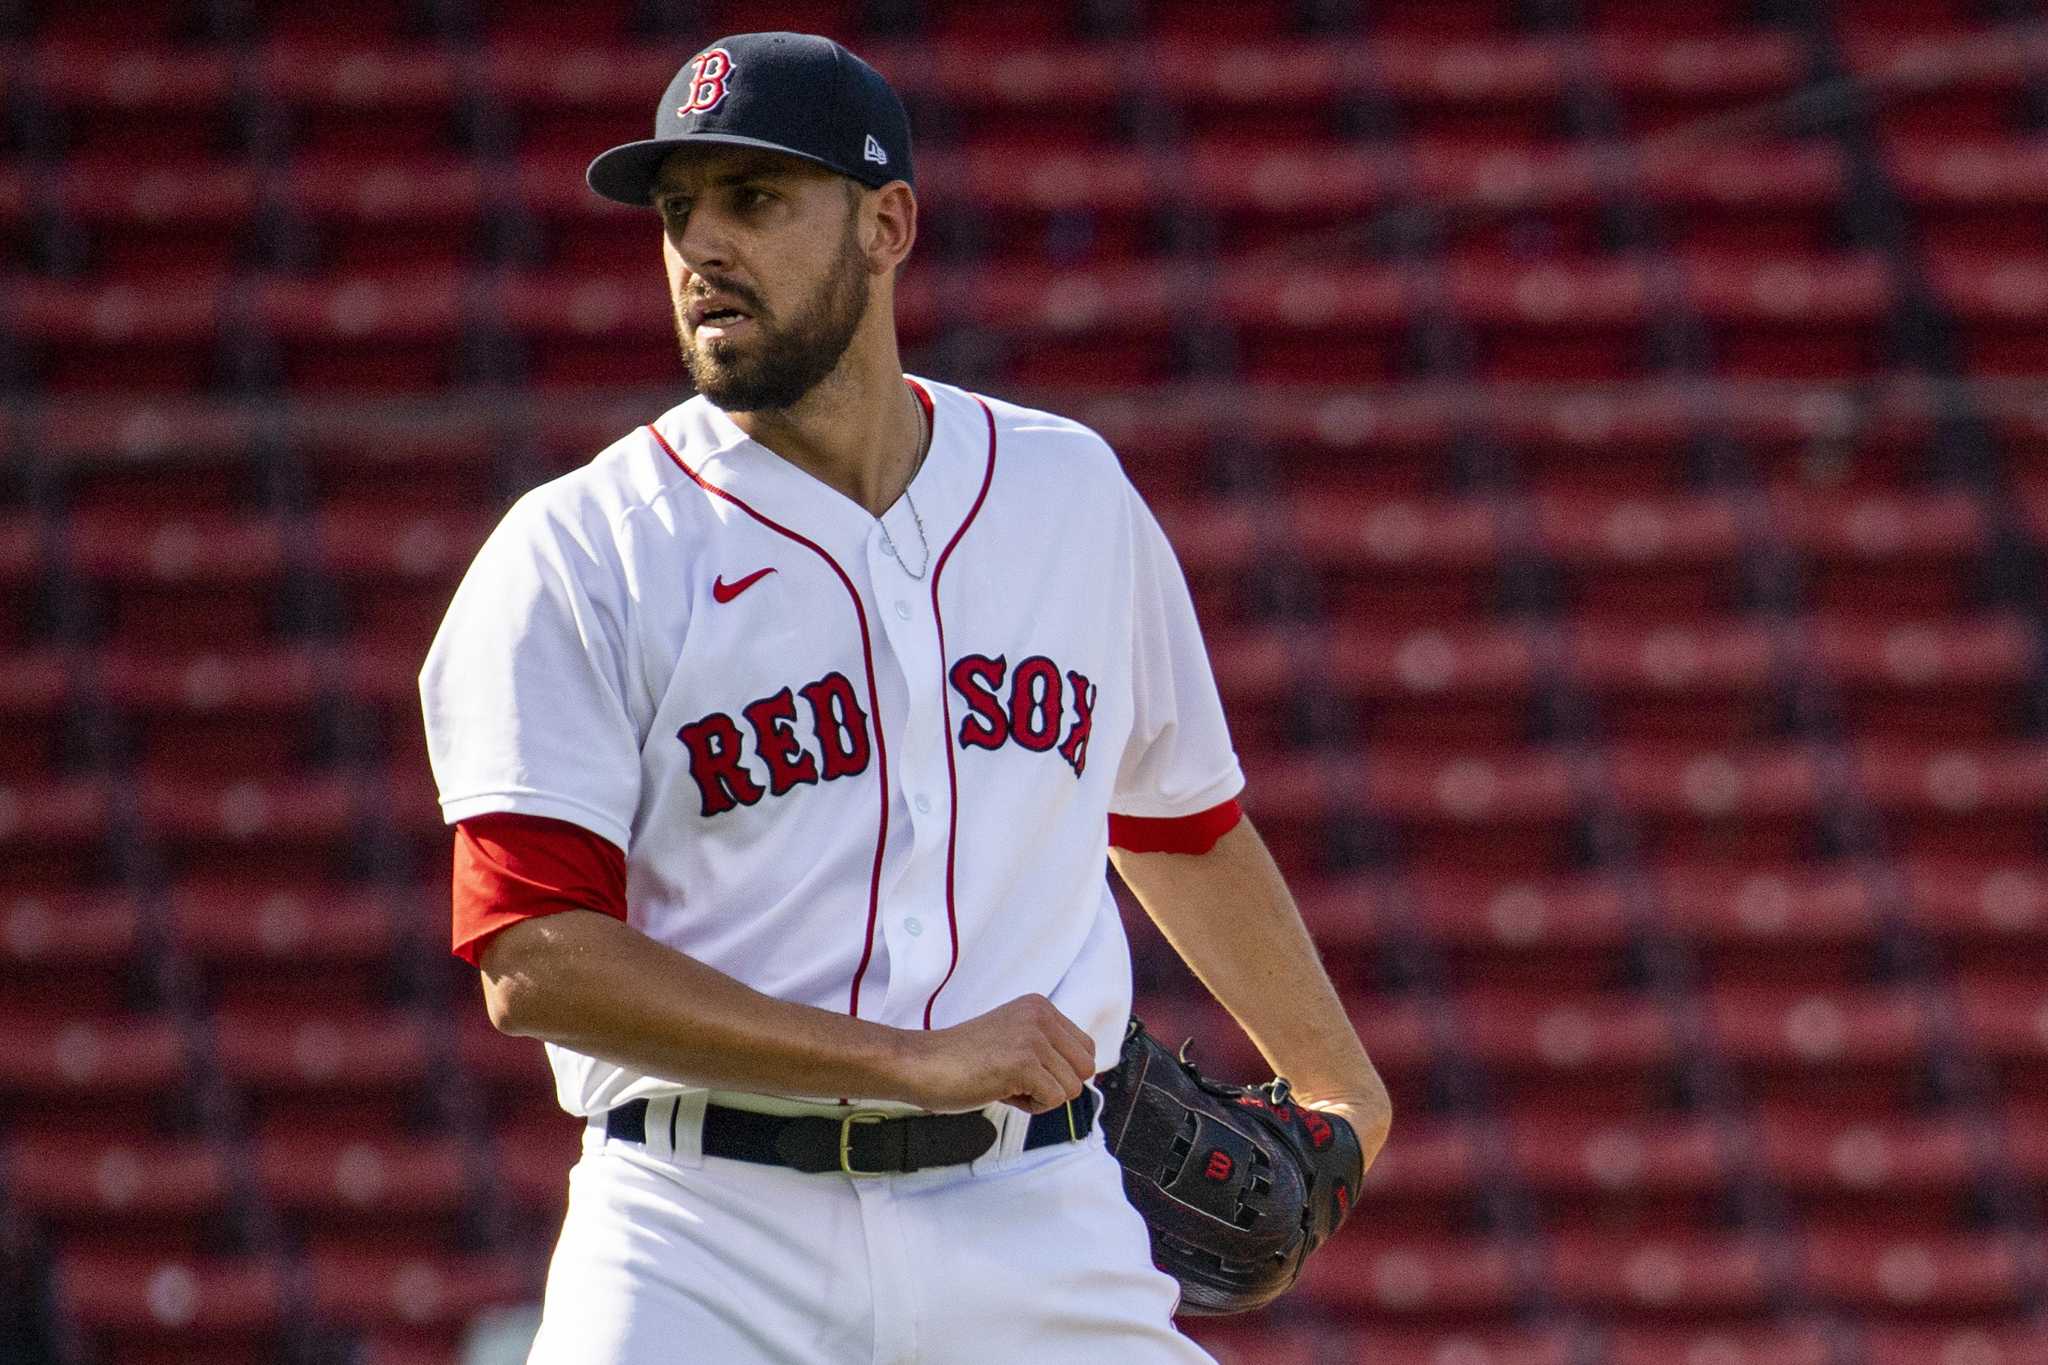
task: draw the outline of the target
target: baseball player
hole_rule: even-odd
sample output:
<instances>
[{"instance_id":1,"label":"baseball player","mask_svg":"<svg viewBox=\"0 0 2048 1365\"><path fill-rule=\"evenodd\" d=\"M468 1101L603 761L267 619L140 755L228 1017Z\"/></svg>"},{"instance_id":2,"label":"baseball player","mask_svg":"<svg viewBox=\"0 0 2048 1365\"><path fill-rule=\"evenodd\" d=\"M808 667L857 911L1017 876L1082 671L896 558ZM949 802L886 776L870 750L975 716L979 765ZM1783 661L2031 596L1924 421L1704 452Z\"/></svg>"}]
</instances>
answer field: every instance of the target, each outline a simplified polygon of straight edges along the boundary
<instances>
[{"instance_id":1,"label":"baseball player","mask_svg":"<svg viewBox=\"0 0 2048 1365\"><path fill-rule=\"evenodd\" d=\"M607 150L587 171L597 194L653 209L682 356L698 393L517 503L483 547L450 605L421 677L427 734L445 818L455 826L455 951L478 966L495 1026L546 1041L561 1105L588 1120L532 1360L568 1363L1207 1360L1173 1325L1178 1283L1156 1267L1101 1130L1097 1073L1117 1064L1131 1001L1131 965L1104 863L1115 866L1168 938L1313 1111L1349 1124L1368 1162L1387 1132L1390 1106L1266 850L1236 804L1242 781L1184 582L1167 542L1103 441L1080 424L902 373L893 323L893 281L918 231L911 144L902 104L874 69L822 37L768 32L725 38L691 57L662 97L654 138Z\"/></svg>"}]
</instances>

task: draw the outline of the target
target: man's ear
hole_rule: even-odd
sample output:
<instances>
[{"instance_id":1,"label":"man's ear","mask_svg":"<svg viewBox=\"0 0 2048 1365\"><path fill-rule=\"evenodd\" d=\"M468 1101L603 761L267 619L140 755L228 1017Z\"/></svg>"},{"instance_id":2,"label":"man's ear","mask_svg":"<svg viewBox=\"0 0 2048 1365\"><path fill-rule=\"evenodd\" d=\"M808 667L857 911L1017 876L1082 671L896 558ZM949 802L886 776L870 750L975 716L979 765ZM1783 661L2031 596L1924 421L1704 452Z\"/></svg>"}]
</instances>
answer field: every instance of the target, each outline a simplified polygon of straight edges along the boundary
<instances>
[{"instance_id":1,"label":"man's ear","mask_svg":"<svg viewBox=\"0 0 2048 1365\"><path fill-rule=\"evenodd\" d=\"M866 192L861 210L863 246L876 273L892 273L909 256L917 234L917 204L914 192L905 181L893 181L878 189Z\"/></svg>"}]
</instances>

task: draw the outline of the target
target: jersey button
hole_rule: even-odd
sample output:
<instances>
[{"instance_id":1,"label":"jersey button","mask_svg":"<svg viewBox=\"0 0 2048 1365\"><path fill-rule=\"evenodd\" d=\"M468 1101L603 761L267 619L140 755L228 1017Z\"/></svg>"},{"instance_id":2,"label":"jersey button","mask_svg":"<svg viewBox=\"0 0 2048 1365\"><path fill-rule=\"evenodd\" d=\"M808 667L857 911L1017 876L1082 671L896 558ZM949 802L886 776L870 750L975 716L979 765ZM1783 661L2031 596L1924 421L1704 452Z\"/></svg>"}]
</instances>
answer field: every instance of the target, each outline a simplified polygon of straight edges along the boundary
<instances>
[{"instance_id":1,"label":"jersey button","mask_svg":"<svg viewBox=\"0 0 2048 1365\"><path fill-rule=\"evenodd\" d=\"M912 612L908 603L901 599L897 599L894 604L894 612L900 620L908 621L911 617Z\"/></svg>"},{"instance_id":2,"label":"jersey button","mask_svg":"<svg viewBox=\"0 0 2048 1365\"><path fill-rule=\"evenodd\" d=\"M913 804L919 814L928 814L932 808L932 804L929 798L921 793L914 798Z\"/></svg>"},{"instance_id":3,"label":"jersey button","mask_svg":"<svg viewBox=\"0 0 2048 1365\"><path fill-rule=\"evenodd\" d=\"M922 920L912 915L903 921L903 926L906 932L913 937L921 935L923 928Z\"/></svg>"}]
</instances>

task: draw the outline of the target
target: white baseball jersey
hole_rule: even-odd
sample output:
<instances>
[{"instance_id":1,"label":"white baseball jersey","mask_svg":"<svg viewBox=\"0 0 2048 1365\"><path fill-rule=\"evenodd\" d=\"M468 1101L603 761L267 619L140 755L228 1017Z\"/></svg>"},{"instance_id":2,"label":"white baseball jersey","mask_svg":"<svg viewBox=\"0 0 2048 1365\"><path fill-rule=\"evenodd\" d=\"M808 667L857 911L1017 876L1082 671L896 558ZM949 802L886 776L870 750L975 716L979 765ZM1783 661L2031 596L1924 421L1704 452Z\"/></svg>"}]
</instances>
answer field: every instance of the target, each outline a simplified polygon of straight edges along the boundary
<instances>
[{"instance_id":1,"label":"white baseball jersey","mask_svg":"<svg viewBox=\"0 0 2048 1365\"><path fill-rule=\"evenodd\" d=\"M1115 1062L1131 1000L1128 949L1105 875L1109 815L1177 819L1229 803L1243 783L1184 581L1167 541L1102 439L1078 423L916 379L932 410L931 449L905 495L881 519L752 440L709 401L694 397L518 502L483 547L452 602L421 676L428 745L448 822L507 811L572 822L624 850L629 924L768 995L906 1028L951 1026L1027 992L1040 992L1095 1038L1098 1070ZM561 1104L580 1115L689 1088L550 1045Z\"/></svg>"}]
</instances>

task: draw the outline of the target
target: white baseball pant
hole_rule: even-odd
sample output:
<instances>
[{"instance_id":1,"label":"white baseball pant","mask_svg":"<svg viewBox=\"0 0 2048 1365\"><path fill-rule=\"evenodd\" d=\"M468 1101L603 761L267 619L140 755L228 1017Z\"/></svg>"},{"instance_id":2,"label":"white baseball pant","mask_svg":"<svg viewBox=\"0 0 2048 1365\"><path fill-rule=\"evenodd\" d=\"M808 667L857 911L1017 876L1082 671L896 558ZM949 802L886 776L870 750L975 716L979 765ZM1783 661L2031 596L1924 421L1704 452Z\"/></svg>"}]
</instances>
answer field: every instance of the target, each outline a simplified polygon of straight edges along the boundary
<instances>
[{"instance_id":1,"label":"white baseball pant","mask_svg":"<svg viewBox=\"0 0 2048 1365\"><path fill-rule=\"evenodd\" d=\"M702 1095L652 1102L645 1145L606 1138L601 1122L587 1128L582 1158L571 1173L569 1209L548 1277L542 1320L529 1365L908 1365L993 1364L1031 1359L1112 1365L1193 1365L1213 1360L1171 1323L1179 1286L1151 1263L1147 1229L1123 1194L1120 1167L1094 1131L1080 1141L1020 1151L1028 1115L1005 1107L997 1147L971 1165L857 1179L700 1155ZM673 1149L666 1107L680 1103Z\"/></svg>"}]
</instances>

